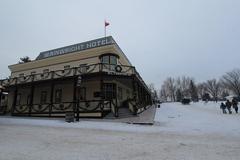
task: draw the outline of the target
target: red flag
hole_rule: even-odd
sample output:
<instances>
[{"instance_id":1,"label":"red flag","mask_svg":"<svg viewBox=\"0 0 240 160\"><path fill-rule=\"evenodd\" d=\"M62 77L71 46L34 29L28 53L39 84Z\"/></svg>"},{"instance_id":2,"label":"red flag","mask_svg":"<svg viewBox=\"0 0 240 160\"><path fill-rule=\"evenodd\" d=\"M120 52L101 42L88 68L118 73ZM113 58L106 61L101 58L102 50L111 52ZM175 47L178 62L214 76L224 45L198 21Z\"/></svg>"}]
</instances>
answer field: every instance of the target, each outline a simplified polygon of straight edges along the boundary
<instances>
[{"instance_id":1,"label":"red flag","mask_svg":"<svg viewBox=\"0 0 240 160\"><path fill-rule=\"evenodd\" d=\"M110 23L106 21L105 22L105 27L109 25L110 25Z\"/></svg>"}]
</instances>

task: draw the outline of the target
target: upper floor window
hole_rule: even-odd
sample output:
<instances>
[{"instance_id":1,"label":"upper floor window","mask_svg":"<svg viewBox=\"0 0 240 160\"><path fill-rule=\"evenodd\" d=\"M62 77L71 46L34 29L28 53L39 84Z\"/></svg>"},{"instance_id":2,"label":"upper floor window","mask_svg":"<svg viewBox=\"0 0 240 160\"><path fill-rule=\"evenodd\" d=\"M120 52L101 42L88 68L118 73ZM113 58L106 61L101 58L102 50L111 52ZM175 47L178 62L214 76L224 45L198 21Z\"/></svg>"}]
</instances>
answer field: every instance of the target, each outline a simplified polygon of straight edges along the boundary
<instances>
[{"instance_id":1,"label":"upper floor window","mask_svg":"<svg viewBox=\"0 0 240 160\"><path fill-rule=\"evenodd\" d=\"M101 63L115 65L117 65L117 62L118 56L114 54L105 54L101 56L100 57Z\"/></svg>"}]
</instances>

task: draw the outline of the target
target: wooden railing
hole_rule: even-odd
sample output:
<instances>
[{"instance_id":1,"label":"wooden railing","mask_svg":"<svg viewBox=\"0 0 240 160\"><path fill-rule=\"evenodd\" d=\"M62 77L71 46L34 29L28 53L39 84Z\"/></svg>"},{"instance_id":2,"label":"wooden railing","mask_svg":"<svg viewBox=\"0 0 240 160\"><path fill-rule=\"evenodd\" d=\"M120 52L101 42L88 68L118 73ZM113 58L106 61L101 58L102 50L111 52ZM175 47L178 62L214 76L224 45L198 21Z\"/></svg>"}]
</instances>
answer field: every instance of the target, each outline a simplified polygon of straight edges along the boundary
<instances>
[{"instance_id":1,"label":"wooden railing","mask_svg":"<svg viewBox=\"0 0 240 160\"><path fill-rule=\"evenodd\" d=\"M38 81L54 79L62 78L66 77L70 77L80 75L88 74L93 73L104 72L109 74L124 75L132 75L136 73L135 68L136 67L131 66L119 65L115 65L99 63L97 64L93 64L84 66L76 67L71 68L62 70L51 71L43 73L34 74L30 75L16 77L0 80L0 85L4 86L8 86L13 85L26 83Z\"/></svg>"},{"instance_id":2,"label":"wooden railing","mask_svg":"<svg viewBox=\"0 0 240 160\"><path fill-rule=\"evenodd\" d=\"M26 116L43 115L51 117L52 115L56 116L59 114L64 114L67 112L73 112L76 114L76 118L80 119L79 118L79 114L82 113L95 113L97 112L102 113L106 113L111 112L115 115L117 115L116 111L117 106L110 100L80 100L82 101L70 102L53 103L35 104L31 104L33 105L27 104L23 104L17 105L12 108L12 115L18 116L19 115Z\"/></svg>"}]
</instances>

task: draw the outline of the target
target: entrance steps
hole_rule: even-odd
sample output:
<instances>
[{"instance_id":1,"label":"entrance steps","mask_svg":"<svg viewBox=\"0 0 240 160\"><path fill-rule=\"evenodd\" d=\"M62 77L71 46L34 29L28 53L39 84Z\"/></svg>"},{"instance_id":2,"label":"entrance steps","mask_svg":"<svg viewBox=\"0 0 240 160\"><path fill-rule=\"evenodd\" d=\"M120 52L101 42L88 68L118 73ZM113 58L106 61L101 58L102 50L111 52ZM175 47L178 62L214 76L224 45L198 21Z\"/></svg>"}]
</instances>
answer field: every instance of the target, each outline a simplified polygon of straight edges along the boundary
<instances>
[{"instance_id":1,"label":"entrance steps","mask_svg":"<svg viewBox=\"0 0 240 160\"><path fill-rule=\"evenodd\" d=\"M118 109L118 117L115 117L113 113L111 112L104 117L104 119L111 119L122 118L126 118L135 117L138 115L133 115L133 114L128 108L122 107Z\"/></svg>"}]
</instances>

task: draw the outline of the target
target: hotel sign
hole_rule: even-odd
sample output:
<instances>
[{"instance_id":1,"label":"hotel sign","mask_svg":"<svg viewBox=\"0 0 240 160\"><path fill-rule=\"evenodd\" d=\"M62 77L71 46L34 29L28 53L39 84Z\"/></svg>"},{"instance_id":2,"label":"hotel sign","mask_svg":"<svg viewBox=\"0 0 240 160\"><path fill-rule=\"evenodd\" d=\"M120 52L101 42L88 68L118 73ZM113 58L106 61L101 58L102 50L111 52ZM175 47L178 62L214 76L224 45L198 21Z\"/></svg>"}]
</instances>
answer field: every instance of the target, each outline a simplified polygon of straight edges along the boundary
<instances>
[{"instance_id":1,"label":"hotel sign","mask_svg":"<svg viewBox=\"0 0 240 160\"><path fill-rule=\"evenodd\" d=\"M108 37L106 37L94 40L81 43L68 46L56 49L43 52L42 51L36 59L38 59L37 60L46 58L56 56L70 53L84 50L94 48L103 46L111 44L115 43L114 42L113 38L110 36Z\"/></svg>"}]
</instances>

